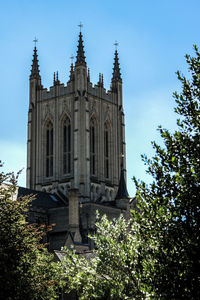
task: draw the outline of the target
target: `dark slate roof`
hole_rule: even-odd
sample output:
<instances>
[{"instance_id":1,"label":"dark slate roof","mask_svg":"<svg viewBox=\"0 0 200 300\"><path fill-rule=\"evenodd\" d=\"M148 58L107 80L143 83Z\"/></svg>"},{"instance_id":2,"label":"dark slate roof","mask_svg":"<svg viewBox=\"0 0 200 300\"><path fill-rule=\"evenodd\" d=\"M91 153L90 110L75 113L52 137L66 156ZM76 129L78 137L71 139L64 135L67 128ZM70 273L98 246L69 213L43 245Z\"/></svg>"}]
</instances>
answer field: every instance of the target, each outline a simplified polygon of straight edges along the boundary
<instances>
[{"instance_id":1,"label":"dark slate roof","mask_svg":"<svg viewBox=\"0 0 200 300\"><path fill-rule=\"evenodd\" d=\"M65 205L57 196L46 192L38 191L22 187L19 187L18 190L18 197L29 196L27 195L32 195L36 198L32 201L32 207L36 207L46 209L55 208L63 206L65 206Z\"/></svg>"},{"instance_id":2,"label":"dark slate roof","mask_svg":"<svg viewBox=\"0 0 200 300\"><path fill-rule=\"evenodd\" d=\"M124 169L125 168L121 167L121 173L120 178L119 185L116 197L115 199L129 199L129 195L127 189L125 180L124 175Z\"/></svg>"}]
</instances>

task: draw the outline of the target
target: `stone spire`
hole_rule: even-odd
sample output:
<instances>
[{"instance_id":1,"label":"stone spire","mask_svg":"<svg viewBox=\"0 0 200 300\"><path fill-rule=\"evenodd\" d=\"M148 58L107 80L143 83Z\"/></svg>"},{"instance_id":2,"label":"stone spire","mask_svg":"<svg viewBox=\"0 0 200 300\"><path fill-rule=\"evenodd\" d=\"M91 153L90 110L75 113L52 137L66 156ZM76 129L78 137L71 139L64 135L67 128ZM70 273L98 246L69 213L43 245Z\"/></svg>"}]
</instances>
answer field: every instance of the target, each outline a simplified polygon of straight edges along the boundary
<instances>
[{"instance_id":1,"label":"stone spire","mask_svg":"<svg viewBox=\"0 0 200 300\"><path fill-rule=\"evenodd\" d=\"M122 80L120 70L119 62L118 53L118 52L116 48L115 53L114 62L112 81L117 81L122 82Z\"/></svg>"},{"instance_id":2,"label":"stone spire","mask_svg":"<svg viewBox=\"0 0 200 300\"><path fill-rule=\"evenodd\" d=\"M82 33L80 30L78 45L76 60L75 66L76 64L76 66L79 65L86 65L85 57L84 52L85 54L83 43L82 37Z\"/></svg>"},{"instance_id":3,"label":"stone spire","mask_svg":"<svg viewBox=\"0 0 200 300\"><path fill-rule=\"evenodd\" d=\"M124 175L124 169L122 164L121 167L121 173L120 178L119 185L116 197L115 199L129 199L129 197L127 189L125 180Z\"/></svg>"},{"instance_id":4,"label":"stone spire","mask_svg":"<svg viewBox=\"0 0 200 300\"><path fill-rule=\"evenodd\" d=\"M40 78L39 69L38 59L37 50L36 46L35 45L34 50L32 64L30 79L31 78L37 79Z\"/></svg>"}]
</instances>

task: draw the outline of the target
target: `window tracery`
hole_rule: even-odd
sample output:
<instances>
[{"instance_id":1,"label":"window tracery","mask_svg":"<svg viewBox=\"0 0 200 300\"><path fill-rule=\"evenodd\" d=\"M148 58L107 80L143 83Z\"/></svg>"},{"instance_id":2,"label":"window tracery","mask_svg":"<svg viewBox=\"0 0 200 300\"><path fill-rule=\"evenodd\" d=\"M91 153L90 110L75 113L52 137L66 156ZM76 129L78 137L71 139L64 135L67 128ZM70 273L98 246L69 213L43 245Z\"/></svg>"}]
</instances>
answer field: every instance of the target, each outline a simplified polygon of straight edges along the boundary
<instances>
[{"instance_id":1,"label":"window tracery","mask_svg":"<svg viewBox=\"0 0 200 300\"><path fill-rule=\"evenodd\" d=\"M67 117L66 117L63 123L63 173L66 174L70 174L71 172L71 123L69 118Z\"/></svg>"}]
</instances>

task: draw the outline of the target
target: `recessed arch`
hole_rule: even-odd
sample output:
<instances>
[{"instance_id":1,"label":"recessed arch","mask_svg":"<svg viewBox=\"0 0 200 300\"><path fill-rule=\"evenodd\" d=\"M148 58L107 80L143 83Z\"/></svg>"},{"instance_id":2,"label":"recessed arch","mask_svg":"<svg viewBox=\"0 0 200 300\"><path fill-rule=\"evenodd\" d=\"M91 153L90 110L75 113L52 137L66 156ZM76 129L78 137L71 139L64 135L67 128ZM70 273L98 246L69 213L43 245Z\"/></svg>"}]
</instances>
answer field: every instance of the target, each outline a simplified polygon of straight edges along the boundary
<instances>
[{"instance_id":1,"label":"recessed arch","mask_svg":"<svg viewBox=\"0 0 200 300\"><path fill-rule=\"evenodd\" d=\"M110 169L111 151L111 122L108 120L107 119L104 123L104 175L106 179L109 179L110 177Z\"/></svg>"},{"instance_id":2,"label":"recessed arch","mask_svg":"<svg viewBox=\"0 0 200 300\"><path fill-rule=\"evenodd\" d=\"M47 118L44 123L44 129L45 145L44 150L45 148L45 171L46 177L52 177L53 175L53 158L54 146L53 127L53 123L50 118Z\"/></svg>"},{"instance_id":3,"label":"recessed arch","mask_svg":"<svg viewBox=\"0 0 200 300\"><path fill-rule=\"evenodd\" d=\"M71 116L70 112L65 110L66 111L63 111L59 119L61 122L61 123L67 118L69 118L71 122Z\"/></svg>"},{"instance_id":4,"label":"recessed arch","mask_svg":"<svg viewBox=\"0 0 200 300\"><path fill-rule=\"evenodd\" d=\"M49 123L51 123L53 127L53 122L54 124L52 116L48 114L49 115L46 115L45 119L43 121L43 128L46 128L47 127Z\"/></svg>"},{"instance_id":5,"label":"recessed arch","mask_svg":"<svg viewBox=\"0 0 200 300\"><path fill-rule=\"evenodd\" d=\"M61 153L62 159L62 168L63 168L62 172L65 176L66 175L71 173L71 160L72 142L72 138L71 129L72 131L71 124L71 119L69 115L65 113L64 113L61 119L61 134L62 148L61 146L62 155Z\"/></svg>"}]
</instances>

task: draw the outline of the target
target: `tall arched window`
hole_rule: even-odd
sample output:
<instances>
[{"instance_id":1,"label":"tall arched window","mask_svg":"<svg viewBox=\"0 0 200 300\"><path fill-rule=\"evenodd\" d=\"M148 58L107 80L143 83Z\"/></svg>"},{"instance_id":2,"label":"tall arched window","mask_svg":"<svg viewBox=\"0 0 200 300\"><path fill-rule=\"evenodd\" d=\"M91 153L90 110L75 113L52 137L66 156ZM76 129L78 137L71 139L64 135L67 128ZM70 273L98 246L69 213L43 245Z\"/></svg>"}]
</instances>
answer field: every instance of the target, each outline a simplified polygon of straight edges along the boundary
<instances>
[{"instance_id":1,"label":"tall arched window","mask_svg":"<svg viewBox=\"0 0 200 300\"><path fill-rule=\"evenodd\" d=\"M68 117L64 120L63 129L63 173L65 174L69 174L71 171L71 125L70 120Z\"/></svg>"},{"instance_id":2,"label":"tall arched window","mask_svg":"<svg viewBox=\"0 0 200 300\"><path fill-rule=\"evenodd\" d=\"M46 177L50 177L53 176L53 126L50 120L47 124L46 129Z\"/></svg>"},{"instance_id":3,"label":"tall arched window","mask_svg":"<svg viewBox=\"0 0 200 300\"><path fill-rule=\"evenodd\" d=\"M90 171L91 175L96 175L96 171L97 165L96 167L97 161L96 162L97 157L97 136L96 127L96 123L94 118L92 118L90 122Z\"/></svg>"},{"instance_id":4,"label":"tall arched window","mask_svg":"<svg viewBox=\"0 0 200 300\"><path fill-rule=\"evenodd\" d=\"M109 146L110 142L110 129L108 124L107 121L104 125L104 174L105 178L109 179L108 178L110 177L109 162L110 150Z\"/></svg>"}]
</instances>

